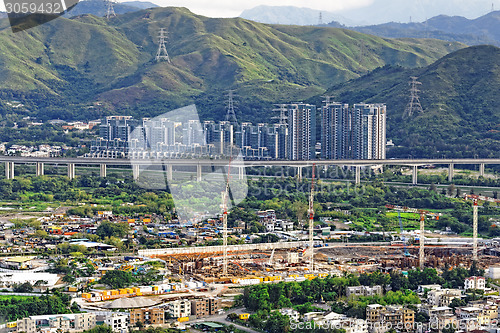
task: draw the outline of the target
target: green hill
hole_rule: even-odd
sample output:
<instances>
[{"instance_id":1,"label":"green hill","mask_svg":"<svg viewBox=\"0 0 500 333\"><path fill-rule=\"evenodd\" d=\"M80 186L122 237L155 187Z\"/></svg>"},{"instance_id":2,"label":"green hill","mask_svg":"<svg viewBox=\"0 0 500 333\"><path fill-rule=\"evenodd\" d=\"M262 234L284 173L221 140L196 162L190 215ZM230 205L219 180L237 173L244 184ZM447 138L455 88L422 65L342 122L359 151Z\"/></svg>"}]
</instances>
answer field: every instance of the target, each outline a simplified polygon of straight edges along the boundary
<instances>
[{"instance_id":1,"label":"green hill","mask_svg":"<svg viewBox=\"0 0 500 333\"><path fill-rule=\"evenodd\" d=\"M476 46L457 51L424 68L414 69L405 69L401 67L387 66L376 70L367 75L349 82L337 85L330 89L328 94L335 96L337 100L352 103L363 102L382 102L388 104L388 138L393 139L395 144L404 148L396 148L388 154L392 157L443 157L499 157L500 137L500 66L500 48L492 46ZM424 113L408 118L404 117L405 108L409 100L409 78L416 75L422 83L420 95Z\"/></svg>"},{"instance_id":2,"label":"green hill","mask_svg":"<svg viewBox=\"0 0 500 333\"><path fill-rule=\"evenodd\" d=\"M89 118L118 113L145 116L155 115L192 102L197 103L204 118L221 118L224 112L224 90L236 88L240 104L238 117L242 120L269 119L269 108L272 103L306 99L321 93L334 84L357 78L378 67L389 64L412 68L428 65L450 52L463 48L463 44L431 40L407 39L385 39L343 29L270 25L261 24L241 19L215 19L196 15L183 8L153 8L121 15L111 20L85 15L69 19L61 18L36 28L15 34L10 31L7 20L0 20L0 109L3 114L11 112L1 101L21 100L33 115L46 119L55 118ZM173 63L157 63L153 61L157 46L157 36L160 28L166 28L169 33L168 50Z\"/></svg>"}]
</instances>

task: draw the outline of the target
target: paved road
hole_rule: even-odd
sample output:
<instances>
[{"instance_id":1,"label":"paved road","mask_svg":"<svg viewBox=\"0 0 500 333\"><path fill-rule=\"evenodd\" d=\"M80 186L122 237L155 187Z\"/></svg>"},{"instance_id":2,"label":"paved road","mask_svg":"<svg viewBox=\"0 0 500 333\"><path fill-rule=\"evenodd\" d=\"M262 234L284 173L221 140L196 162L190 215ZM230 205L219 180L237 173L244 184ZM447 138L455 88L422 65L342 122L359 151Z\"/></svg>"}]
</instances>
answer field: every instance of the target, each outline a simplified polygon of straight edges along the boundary
<instances>
[{"instance_id":1,"label":"paved road","mask_svg":"<svg viewBox=\"0 0 500 333\"><path fill-rule=\"evenodd\" d=\"M229 315L229 314L234 313L238 314L247 312L242 308L238 308L225 312L224 314L212 316L194 321L193 323L210 321L211 322L216 322L227 325L232 325L239 329L248 333L262 333L260 332L255 330L230 321L225 318Z\"/></svg>"}]
</instances>

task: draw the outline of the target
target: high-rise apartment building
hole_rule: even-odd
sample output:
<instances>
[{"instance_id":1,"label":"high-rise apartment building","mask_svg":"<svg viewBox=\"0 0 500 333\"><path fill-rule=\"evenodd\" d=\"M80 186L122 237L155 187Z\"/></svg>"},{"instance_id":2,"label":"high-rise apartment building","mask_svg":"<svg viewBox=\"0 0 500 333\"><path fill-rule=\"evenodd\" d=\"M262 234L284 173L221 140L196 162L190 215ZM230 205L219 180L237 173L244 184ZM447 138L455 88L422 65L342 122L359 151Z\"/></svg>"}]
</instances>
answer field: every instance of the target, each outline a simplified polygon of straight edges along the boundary
<instances>
[{"instance_id":1,"label":"high-rise apartment building","mask_svg":"<svg viewBox=\"0 0 500 333\"><path fill-rule=\"evenodd\" d=\"M271 128L269 130L268 137L267 146L269 150L269 155L271 159L287 159L288 153L288 126L285 124L276 124Z\"/></svg>"},{"instance_id":2,"label":"high-rise apartment building","mask_svg":"<svg viewBox=\"0 0 500 333\"><path fill-rule=\"evenodd\" d=\"M386 104L356 104L351 108L347 104L335 103L326 103L322 109L321 138L322 158L327 159L351 159L374 160L386 158Z\"/></svg>"},{"instance_id":3,"label":"high-rise apartment building","mask_svg":"<svg viewBox=\"0 0 500 333\"><path fill-rule=\"evenodd\" d=\"M99 128L99 133L101 138L111 141L117 139L124 141L128 141L131 133L135 126L137 126L137 121L130 116L110 116L103 119Z\"/></svg>"},{"instance_id":4,"label":"high-rise apartment building","mask_svg":"<svg viewBox=\"0 0 500 333\"><path fill-rule=\"evenodd\" d=\"M348 133L349 115L349 105L340 103L331 103L327 102L322 108L321 113L321 139L322 159L344 159L347 157L349 137Z\"/></svg>"},{"instance_id":5,"label":"high-rise apartment building","mask_svg":"<svg viewBox=\"0 0 500 333\"><path fill-rule=\"evenodd\" d=\"M313 105L301 103L287 105L288 117L287 121L288 125L288 159L293 160L310 160L315 158L316 132L316 107Z\"/></svg>"},{"instance_id":6,"label":"high-rise apartment building","mask_svg":"<svg viewBox=\"0 0 500 333\"><path fill-rule=\"evenodd\" d=\"M386 104L355 104L352 111L352 136L353 140L352 147L352 159L367 159L369 160L386 159Z\"/></svg>"}]
</instances>

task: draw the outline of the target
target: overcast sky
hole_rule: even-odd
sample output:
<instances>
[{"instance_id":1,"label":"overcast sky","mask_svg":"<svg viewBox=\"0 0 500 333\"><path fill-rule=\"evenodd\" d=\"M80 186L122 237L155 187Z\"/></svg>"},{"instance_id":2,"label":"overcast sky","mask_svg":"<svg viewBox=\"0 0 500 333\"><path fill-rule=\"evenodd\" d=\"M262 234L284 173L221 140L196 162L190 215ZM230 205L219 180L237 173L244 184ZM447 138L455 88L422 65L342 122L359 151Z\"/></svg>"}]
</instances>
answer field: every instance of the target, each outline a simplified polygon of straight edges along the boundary
<instances>
[{"instance_id":1,"label":"overcast sky","mask_svg":"<svg viewBox=\"0 0 500 333\"><path fill-rule=\"evenodd\" d=\"M304 7L321 10L330 11L360 7L370 4L374 0L284 0L256 0L252 1L244 0L144 0L149 1L161 6L167 6L186 7L195 13L212 17L238 17L244 9L250 9L259 5L285 6L286 5ZM0 3L0 12L5 10L3 0ZM119 3L127 0L118 0Z\"/></svg>"},{"instance_id":2,"label":"overcast sky","mask_svg":"<svg viewBox=\"0 0 500 333\"><path fill-rule=\"evenodd\" d=\"M371 4L374 0L271 0L256 0L252 1L244 0L149 0L161 6L173 6L186 7L195 13L211 17L238 17L244 9L250 9L259 5L282 6L291 6L304 7L321 10L328 11L357 8Z\"/></svg>"}]
</instances>

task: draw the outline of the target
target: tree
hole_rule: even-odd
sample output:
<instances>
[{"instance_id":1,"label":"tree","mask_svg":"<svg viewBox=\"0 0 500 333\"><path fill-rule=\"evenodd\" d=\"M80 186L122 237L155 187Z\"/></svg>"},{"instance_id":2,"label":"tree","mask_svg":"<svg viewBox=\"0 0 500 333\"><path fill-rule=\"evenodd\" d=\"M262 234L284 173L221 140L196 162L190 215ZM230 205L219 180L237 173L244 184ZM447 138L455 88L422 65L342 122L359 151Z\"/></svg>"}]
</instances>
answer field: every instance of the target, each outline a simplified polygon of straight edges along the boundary
<instances>
[{"instance_id":1,"label":"tree","mask_svg":"<svg viewBox=\"0 0 500 333\"><path fill-rule=\"evenodd\" d=\"M29 293L33 292L33 286L28 282L24 282L26 283L19 284L14 286L13 291L19 293Z\"/></svg>"},{"instance_id":2,"label":"tree","mask_svg":"<svg viewBox=\"0 0 500 333\"><path fill-rule=\"evenodd\" d=\"M469 272L470 276L483 276L485 271L479 268L478 268L476 260L475 262L474 260L470 268Z\"/></svg>"},{"instance_id":3,"label":"tree","mask_svg":"<svg viewBox=\"0 0 500 333\"><path fill-rule=\"evenodd\" d=\"M62 279L62 281L68 283L72 283L76 281L76 279L72 274L69 274L65 275Z\"/></svg>"},{"instance_id":4,"label":"tree","mask_svg":"<svg viewBox=\"0 0 500 333\"><path fill-rule=\"evenodd\" d=\"M128 232L129 228L128 224L124 223L113 223L105 221L100 224L96 231L96 234L103 239L107 237L116 237L120 238L125 236Z\"/></svg>"},{"instance_id":5,"label":"tree","mask_svg":"<svg viewBox=\"0 0 500 333\"><path fill-rule=\"evenodd\" d=\"M415 316L415 322L424 323L428 323L430 317L426 314L422 312L417 312Z\"/></svg>"},{"instance_id":6,"label":"tree","mask_svg":"<svg viewBox=\"0 0 500 333\"><path fill-rule=\"evenodd\" d=\"M391 286L392 290L401 290L408 289L409 285L408 278L405 277L402 273L393 271L390 275L391 279Z\"/></svg>"},{"instance_id":7,"label":"tree","mask_svg":"<svg viewBox=\"0 0 500 333\"><path fill-rule=\"evenodd\" d=\"M447 192L448 196L452 196L455 192L456 190L456 186L454 184L450 184L447 188Z\"/></svg>"},{"instance_id":8,"label":"tree","mask_svg":"<svg viewBox=\"0 0 500 333\"><path fill-rule=\"evenodd\" d=\"M267 321L265 326L265 330L269 333L286 333L290 331L290 321L288 316L284 315L277 311L273 311L270 315L269 319Z\"/></svg>"},{"instance_id":9,"label":"tree","mask_svg":"<svg viewBox=\"0 0 500 333\"><path fill-rule=\"evenodd\" d=\"M48 233L46 231L42 230L36 230L34 234L34 237L39 238L40 238L44 239L48 237Z\"/></svg>"},{"instance_id":10,"label":"tree","mask_svg":"<svg viewBox=\"0 0 500 333\"><path fill-rule=\"evenodd\" d=\"M449 306L451 308L454 310L458 307L464 306L466 305L466 301L464 299L460 298L456 298L452 300Z\"/></svg>"},{"instance_id":11,"label":"tree","mask_svg":"<svg viewBox=\"0 0 500 333\"><path fill-rule=\"evenodd\" d=\"M442 333L455 333L456 330L455 329L452 324L451 326L445 325L447 326L442 329Z\"/></svg>"},{"instance_id":12,"label":"tree","mask_svg":"<svg viewBox=\"0 0 500 333\"><path fill-rule=\"evenodd\" d=\"M136 281L135 280L134 276L129 272L118 270L114 270L112 271L108 271L100 280L100 282L107 285L113 289L120 288L124 288L129 286Z\"/></svg>"}]
</instances>

